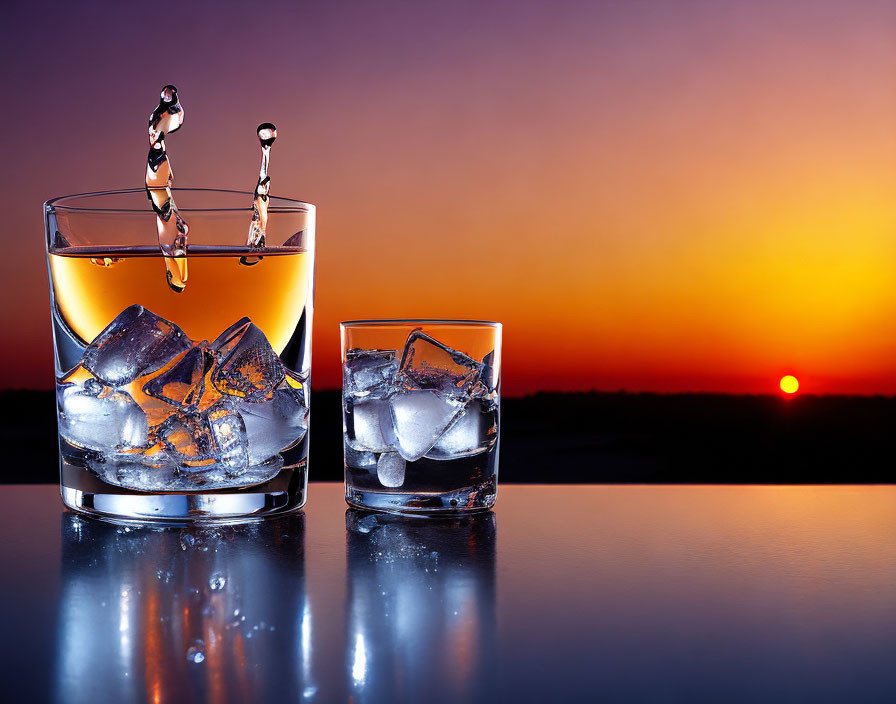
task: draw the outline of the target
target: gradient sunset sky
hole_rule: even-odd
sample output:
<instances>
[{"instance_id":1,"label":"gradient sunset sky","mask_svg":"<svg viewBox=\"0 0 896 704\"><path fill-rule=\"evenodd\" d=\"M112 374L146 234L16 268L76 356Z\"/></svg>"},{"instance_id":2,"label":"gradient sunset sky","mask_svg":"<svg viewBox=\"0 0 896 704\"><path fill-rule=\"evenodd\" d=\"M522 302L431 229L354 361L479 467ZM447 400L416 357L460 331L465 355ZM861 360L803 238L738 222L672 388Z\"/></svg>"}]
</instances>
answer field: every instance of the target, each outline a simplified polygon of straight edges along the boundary
<instances>
[{"instance_id":1,"label":"gradient sunset sky","mask_svg":"<svg viewBox=\"0 0 896 704\"><path fill-rule=\"evenodd\" d=\"M339 386L339 319L410 316L487 318L504 322L504 390L514 395L545 389L774 392L782 374L795 374L806 393L896 393L896 2L844 2L569 2L521 0L513 2L202 3L154 5L106 2L17 4L6 11L2 201L5 216L0 387L51 387L52 353L40 203L58 194L140 186L146 151L146 120L164 83L176 84L188 115L184 127L168 144L178 185L253 189L258 159L256 124L273 120L281 133L272 158L273 193L311 200L319 209L313 369L316 388Z\"/></svg>"}]
</instances>

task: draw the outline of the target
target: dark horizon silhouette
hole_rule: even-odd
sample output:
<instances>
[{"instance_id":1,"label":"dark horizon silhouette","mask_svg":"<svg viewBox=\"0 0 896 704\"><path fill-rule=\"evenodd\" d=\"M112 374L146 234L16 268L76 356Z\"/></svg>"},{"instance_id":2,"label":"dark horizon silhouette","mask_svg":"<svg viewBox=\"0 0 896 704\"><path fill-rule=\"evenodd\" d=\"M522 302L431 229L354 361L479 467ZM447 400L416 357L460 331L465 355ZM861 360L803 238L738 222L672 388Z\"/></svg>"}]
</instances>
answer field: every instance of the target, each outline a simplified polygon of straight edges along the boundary
<instances>
[{"instance_id":1,"label":"dark horizon silhouette","mask_svg":"<svg viewBox=\"0 0 896 704\"><path fill-rule=\"evenodd\" d=\"M896 478L891 462L896 453L896 436L891 431L896 412L896 396L792 396L689 393L678 394L611 392L541 392L529 396L503 398L499 483L892 483ZM0 392L0 404L4 417L0 426L7 463L0 483L54 483L58 481L57 439L53 391L6 390ZM340 391L312 391L310 481L343 481Z\"/></svg>"}]
</instances>

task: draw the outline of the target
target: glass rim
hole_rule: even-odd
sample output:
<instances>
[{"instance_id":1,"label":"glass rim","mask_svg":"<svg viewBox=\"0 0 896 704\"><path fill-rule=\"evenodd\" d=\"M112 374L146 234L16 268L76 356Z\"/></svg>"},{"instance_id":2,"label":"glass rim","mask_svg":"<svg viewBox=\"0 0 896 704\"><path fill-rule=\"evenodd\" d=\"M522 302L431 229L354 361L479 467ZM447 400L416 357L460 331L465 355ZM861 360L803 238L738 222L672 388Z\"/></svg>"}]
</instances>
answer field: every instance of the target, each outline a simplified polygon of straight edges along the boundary
<instances>
[{"instance_id":1,"label":"glass rim","mask_svg":"<svg viewBox=\"0 0 896 704\"><path fill-rule=\"evenodd\" d=\"M369 327L387 327L418 324L438 326L483 327L502 329L502 323L488 320L458 319L420 318L392 318L390 319L360 319L341 321L339 326L346 328Z\"/></svg>"},{"instance_id":2,"label":"glass rim","mask_svg":"<svg viewBox=\"0 0 896 704\"><path fill-rule=\"evenodd\" d=\"M110 207L86 207L67 205L64 201L69 200L132 194L145 194L146 188L118 189L72 194L55 197L44 202L44 210L48 212L60 210L67 212L78 213L144 214L151 211L151 208ZM254 192L231 189L184 187L172 187L172 192L197 192L240 195L246 197L246 207L230 208L213 207L207 208L178 208L179 212L205 213L220 212L251 212ZM273 204L268 208L269 213L282 213L315 212L315 206L308 202L284 196L268 195Z\"/></svg>"}]
</instances>

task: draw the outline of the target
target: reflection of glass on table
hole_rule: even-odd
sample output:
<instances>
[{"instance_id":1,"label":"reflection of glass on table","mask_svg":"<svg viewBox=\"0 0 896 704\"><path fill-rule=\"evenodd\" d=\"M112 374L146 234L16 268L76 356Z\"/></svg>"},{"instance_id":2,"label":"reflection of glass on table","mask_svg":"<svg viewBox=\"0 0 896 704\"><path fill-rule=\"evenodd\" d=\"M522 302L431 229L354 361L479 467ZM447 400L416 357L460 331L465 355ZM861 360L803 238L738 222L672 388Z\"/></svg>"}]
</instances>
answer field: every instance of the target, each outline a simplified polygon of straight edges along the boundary
<instances>
[{"instance_id":1,"label":"reflection of glass on table","mask_svg":"<svg viewBox=\"0 0 896 704\"><path fill-rule=\"evenodd\" d=\"M57 689L68 703L107 701L123 702L270 701L290 693L294 699L313 684L309 680L310 641L303 633L309 628L304 575L304 515L300 513L248 524L177 528L124 527L67 513L62 515L62 589L57 648Z\"/></svg>"},{"instance_id":2,"label":"reflection of glass on table","mask_svg":"<svg viewBox=\"0 0 896 704\"><path fill-rule=\"evenodd\" d=\"M483 700L495 693L493 669L496 637L495 580L496 517L491 513L425 520L381 513L367 513L350 509L346 512L348 589L348 634L346 642L346 676L351 694L360 702L368 696L378 701Z\"/></svg>"}]
</instances>

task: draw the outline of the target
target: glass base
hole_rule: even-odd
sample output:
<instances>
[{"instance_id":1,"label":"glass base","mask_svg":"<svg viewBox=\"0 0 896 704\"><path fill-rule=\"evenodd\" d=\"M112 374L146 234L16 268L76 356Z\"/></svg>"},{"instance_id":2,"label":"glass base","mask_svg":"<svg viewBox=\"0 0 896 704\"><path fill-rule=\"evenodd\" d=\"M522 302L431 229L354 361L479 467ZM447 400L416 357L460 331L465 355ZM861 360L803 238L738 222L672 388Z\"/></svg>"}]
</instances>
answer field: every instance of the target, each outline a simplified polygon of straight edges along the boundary
<instances>
[{"instance_id":1,"label":"glass base","mask_svg":"<svg viewBox=\"0 0 896 704\"><path fill-rule=\"evenodd\" d=\"M489 511L496 503L496 486L493 480L481 485L466 487L448 492L403 492L362 490L346 484L345 498L348 505L363 510L426 516L448 516L454 514L465 514Z\"/></svg>"},{"instance_id":2,"label":"glass base","mask_svg":"<svg viewBox=\"0 0 896 704\"><path fill-rule=\"evenodd\" d=\"M70 465L63 460L62 473L61 496L65 505L76 511L112 520L148 522L214 522L235 523L251 521L299 510L305 504L307 488L307 464L303 464L283 472L277 479L237 490L213 492L158 493L134 491L113 486L101 481L83 468Z\"/></svg>"}]
</instances>

